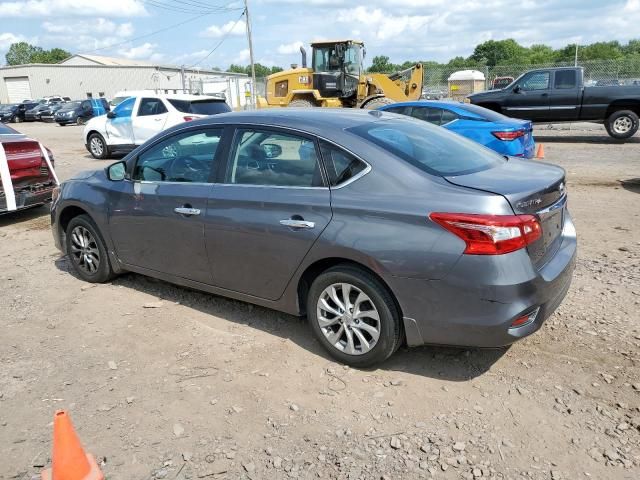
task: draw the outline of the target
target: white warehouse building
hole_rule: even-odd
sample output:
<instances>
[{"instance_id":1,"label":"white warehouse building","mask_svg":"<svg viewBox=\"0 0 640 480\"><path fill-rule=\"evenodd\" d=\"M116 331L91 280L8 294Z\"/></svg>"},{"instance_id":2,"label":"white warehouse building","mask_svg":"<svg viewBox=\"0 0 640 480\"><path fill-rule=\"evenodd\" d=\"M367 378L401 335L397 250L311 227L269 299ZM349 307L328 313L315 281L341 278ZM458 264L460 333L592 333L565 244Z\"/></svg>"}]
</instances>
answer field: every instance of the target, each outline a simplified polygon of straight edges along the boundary
<instances>
[{"instance_id":1,"label":"white warehouse building","mask_svg":"<svg viewBox=\"0 0 640 480\"><path fill-rule=\"evenodd\" d=\"M107 99L113 98L117 92L128 91L150 90L159 93L185 93L224 94L228 104L235 109L243 108L246 104L251 84L246 74L242 74L201 69L183 69L177 66L163 65L140 61L82 54L76 54L57 64L31 64L0 67L0 103L19 103L26 99L33 99L56 95L68 97L74 100L103 97Z\"/></svg>"}]
</instances>

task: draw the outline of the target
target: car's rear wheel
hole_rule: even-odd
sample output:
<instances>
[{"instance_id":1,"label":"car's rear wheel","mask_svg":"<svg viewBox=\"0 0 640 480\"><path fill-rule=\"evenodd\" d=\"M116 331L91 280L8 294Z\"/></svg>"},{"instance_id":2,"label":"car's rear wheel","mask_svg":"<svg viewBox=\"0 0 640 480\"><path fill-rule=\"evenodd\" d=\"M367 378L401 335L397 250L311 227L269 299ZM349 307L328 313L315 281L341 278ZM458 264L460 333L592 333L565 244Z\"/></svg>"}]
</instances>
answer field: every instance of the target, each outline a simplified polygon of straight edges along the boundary
<instances>
[{"instance_id":1,"label":"car's rear wheel","mask_svg":"<svg viewBox=\"0 0 640 480\"><path fill-rule=\"evenodd\" d=\"M88 138L88 142L89 150L92 156L97 159L106 159L109 155L109 150L103 137L98 133L92 133Z\"/></svg>"},{"instance_id":2,"label":"car's rear wheel","mask_svg":"<svg viewBox=\"0 0 640 480\"><path fill-rule=\"evenodd\" d=\"M110 264L105 244L96 225L88 215L79 215L71 220L68 225L66 231L66 250L72 266L74 270L83 280L93 283L103 283L109 281L116 276Z\"/></svg>"},{"instance_id":3,"label":"car's rear wheel","mask_svg":"<svg viewBox=\"0 0 640 480\"><path fill-rule=\"evenodd\" d=\"M620 110L611 114L605 122L605 126L608 134L612 137L618 139L626 139L631 137L639 130L639 118L637 114L630 110Z\"/></svg>"},{"instance_id":4,"label":"car's rear wheel","mask_svg":"<svg viewBox=\"0 0 640 480\"><path fill-rule=\"evenodd\" d=\"M308 99L304 98L300 98L291 101L288 106L290 107L297 108L311 108L316 107L316 104L312 101Z\"/></svg>"},{"instance_id":5,"label":"car's rear wheel","mask_svg":"<svg viewBox=\"0 0 640 480\"><path fill-rule=\"evenodd\" d=\"M368 367L384 361L395 352L401 341L401 319L393 297L381 282L372 274L355 266L344 265L331 268L317 277L309 291L307 303L308 318L314 334L329 354L341 362L356 367Z\"/></svg>"},{"instance_id":6,"label":"car's rear wheel","mask_svg":"<svg viewBox=\"0 0 640 480\"><path fill-rule=\"evenodd\" d=\"M76 121L77 125L84 125L86 122L84 118L80 116L78 116Z\"/></svg>"}]
</instances>

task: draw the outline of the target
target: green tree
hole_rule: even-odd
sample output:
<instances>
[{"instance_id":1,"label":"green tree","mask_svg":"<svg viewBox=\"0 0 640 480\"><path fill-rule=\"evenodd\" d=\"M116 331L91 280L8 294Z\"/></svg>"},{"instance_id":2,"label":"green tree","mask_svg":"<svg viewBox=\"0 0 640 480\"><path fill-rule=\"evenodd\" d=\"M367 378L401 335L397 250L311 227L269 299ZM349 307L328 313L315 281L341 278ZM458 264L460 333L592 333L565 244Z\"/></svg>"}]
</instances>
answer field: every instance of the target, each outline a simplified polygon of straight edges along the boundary
<instances>
[{"instance_id":1,"label":"green tree","mask_svg":"<svg viewBox=\"0 0 640 480\"><path fill-rule=\"evenodd\" d=\"M50 50L45 50L40 47L32 45L26 42L19 42L11 45L5 57L8 65L18 65L32 63L58 63L72 55L68 52L59 48L54 48Z\"/></svg>"},{"instance_id":2,"label":"green tree","mask_svg":"<svg viewBox=\"0 0 640 480\"><path fill-rule=\"evenodd\" d=\"M386 73L393 72L399 69L397 65L390 63L388 56L375 56L372 60L372 64L367 71L374 73Z\"/></svg>"},{"instance_id":3,"label":"green tree","mask_svg":"<svg viewBox=\"0 0 640 480\"><path fill-rule=\"evenodd\" d=\"M9 50L5 56L7 65L18 65L30 63L34 56L43 50L39 47L33 46L26 42L11 43Z\"/></svg>"},{"instance_id":4,"label":"green tree","mask_svg":"<svg viewBox=\"0 0 640 480\"><path fill-rule=\"evenodd\" d=\"M247 73L247 71L246 67L234 64L231 64L227 70L227 72L236 73Z\"/></svg>"},{"instance_id":5,"label":"green tree","mask_svg":"<svg viewBox=\"0 0 640 480\"><path fill-rule=\"evenodd\" d=\"M526 48L521 46L514 39L508 39L499 41L491 40L487 41L476 46L473 53L469 58L470 60L490 66L493 66L508 63L515 63L522 62L526 54Z\"/></svg>"},{"instance_id":6,"label":"green tree","mask_svg":"<svg viewBox=\"0 0 640 480\"><path fill-rule=\"evenodd\" d=\"M550 47L546 45L542 44L535 44L528 48L528 63L533 65L540 64L552 63L554 60L554 50Z\"/></svg>"}]
</instances>

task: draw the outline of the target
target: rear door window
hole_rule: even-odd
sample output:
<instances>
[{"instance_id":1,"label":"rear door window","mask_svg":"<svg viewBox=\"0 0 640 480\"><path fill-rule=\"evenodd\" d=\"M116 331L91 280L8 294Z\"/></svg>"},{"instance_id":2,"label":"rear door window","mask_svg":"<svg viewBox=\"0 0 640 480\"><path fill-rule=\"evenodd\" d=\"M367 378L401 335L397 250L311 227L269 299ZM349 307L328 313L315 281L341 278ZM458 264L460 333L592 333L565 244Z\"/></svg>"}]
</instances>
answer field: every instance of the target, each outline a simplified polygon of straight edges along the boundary
<instances>
[{"instance_id":1,"label":"rear door window","mask_svg":"<svg viewBox=\"0 0 640 480\"><path fill-rule=\"evenodd\" d=\"M455 113L449 110L443 108L442 112L441 125L444 125L449 123L459 118L459 116Z\"/></svg>"},{"instance_id":2,"label":"rear door window","mask_svg":"<svg viewBox=\"0 0 640 480\"><path fill-rule=\"evenodd\" d=\"M167 109L164 105L161 99L157 98L143 98L140 103L138 110L138 116L149 116L158 115L162 114L167 113Z\"/></svg>"},{"instance_id":3,"label":"rear door window","mask_svg":"<svg viewBox=\"0 0 640 480\"><path fill-rule=\"evenodd\" d=\"M367 123L347 130L369 141L426 173L439 176L452 176L469 174L495 167L504 163L506 159L496 153L472 141L451 132L443 128L437 128L425 122L413 122L400 119Z\"/></svg>"},{"instance_id":4,"label":"rear door window","mask_svg":"<svg viewBox=\"0 0 640 480\"><path fill-rule=\"evenodd\" d=\"M180 112L203 115L211 115L229 112L231 111L230 107L223 101L219 100L190 100L168 99L169 103Z\"/></svg>"},{"instance_id":5,"label":"rear door window","mask_svg":"<svg viewBox=\"0 0 640 480\"><path fill-rule=\"evenodd\" d=\"M576 88L577 84L576 77L576 70L559 70L555 72L554 89L572 89Z\"/></svg>"},{"instance_id":6,"label":"rear door window","mask_svg":"<svg viewBox=\"0 0 640 480\"><path fill-rule=\"evenodd\" d=\"M324 185L316 148L314 142L306 137L274 131L247 129L241 129L236 132L231 158L225 181L230 184L293 187L320 187Z\"/></svg>"}]
</instances>

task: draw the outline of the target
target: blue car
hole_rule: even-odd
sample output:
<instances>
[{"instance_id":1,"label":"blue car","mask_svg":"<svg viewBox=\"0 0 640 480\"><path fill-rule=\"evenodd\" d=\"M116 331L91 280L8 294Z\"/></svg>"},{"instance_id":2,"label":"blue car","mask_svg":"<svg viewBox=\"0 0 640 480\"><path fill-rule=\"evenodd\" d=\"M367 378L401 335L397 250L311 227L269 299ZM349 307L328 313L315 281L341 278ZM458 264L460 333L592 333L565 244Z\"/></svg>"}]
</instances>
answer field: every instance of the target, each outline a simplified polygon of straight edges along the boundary
<instances>
[{"instance_id":1,"label":"blue car","mask_svg":"<svg viewBox=\"0 0 640 480\"><path fill-rule=\"evenodd\" d=\"M527 158L534 157L535 146L531 121L510 118L488 109L471 104L440 101L414 101L390 104L379 108L379 110L406 115L440 126L477 142L503 155Z\"/></svg>"}]
</instances>

